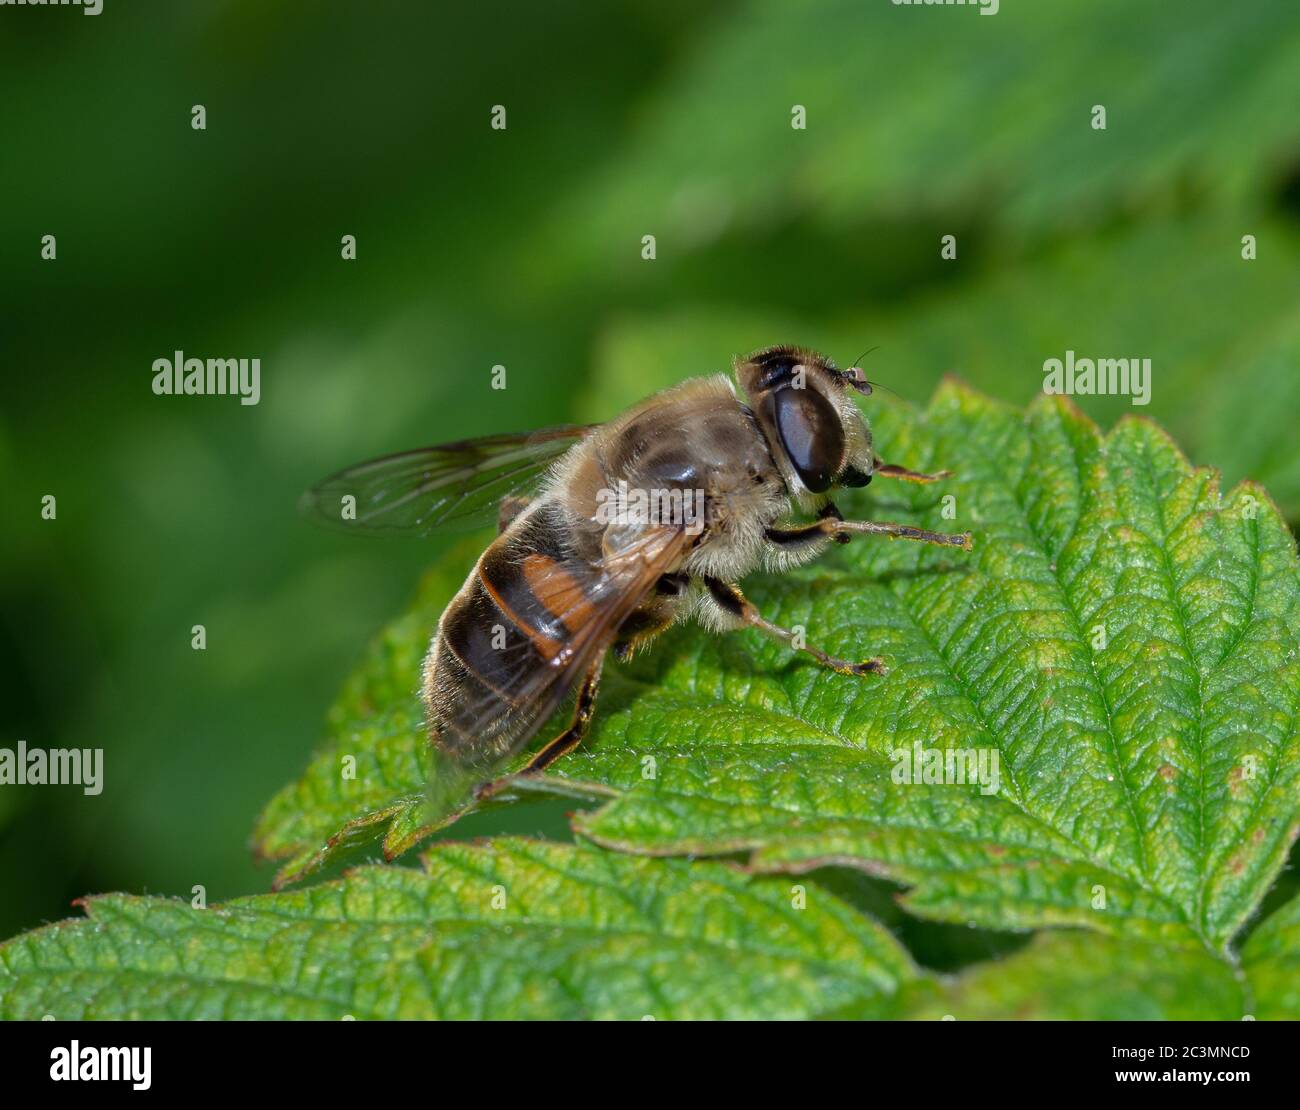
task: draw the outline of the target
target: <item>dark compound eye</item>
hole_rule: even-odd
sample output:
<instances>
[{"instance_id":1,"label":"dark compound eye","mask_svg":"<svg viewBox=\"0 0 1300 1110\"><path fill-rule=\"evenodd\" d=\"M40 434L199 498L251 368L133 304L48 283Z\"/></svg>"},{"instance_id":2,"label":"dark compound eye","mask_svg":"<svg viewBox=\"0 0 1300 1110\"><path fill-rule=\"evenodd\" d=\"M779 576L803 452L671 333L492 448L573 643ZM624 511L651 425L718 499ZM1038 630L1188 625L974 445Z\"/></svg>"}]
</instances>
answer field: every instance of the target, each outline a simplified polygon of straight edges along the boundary
<instances>
[{"instance_id":1,"label":"dark compound eye","mask_svg":"<svg viewBox=\"0 0 1300 1110\"><path fill-rule=\"evenodd\" d=\"M773 419L783 446L802 483L812 492L823 492L829 489L844 452L844 437L839 415L829 401L815 390L786 388L772 395Z\"/></svg>"},{"instance_id":2,"label":"dark compound eye","mask_svg":"<svg viewBox=\"0 0 1300 1110\"><path fill-rule=\"evenodd\" d=\"M757 385L760 390L769 390L788 384L798 360L793 356L777 353L769 353L760 360L761 372Z\"/></svg>"}]
</instances>

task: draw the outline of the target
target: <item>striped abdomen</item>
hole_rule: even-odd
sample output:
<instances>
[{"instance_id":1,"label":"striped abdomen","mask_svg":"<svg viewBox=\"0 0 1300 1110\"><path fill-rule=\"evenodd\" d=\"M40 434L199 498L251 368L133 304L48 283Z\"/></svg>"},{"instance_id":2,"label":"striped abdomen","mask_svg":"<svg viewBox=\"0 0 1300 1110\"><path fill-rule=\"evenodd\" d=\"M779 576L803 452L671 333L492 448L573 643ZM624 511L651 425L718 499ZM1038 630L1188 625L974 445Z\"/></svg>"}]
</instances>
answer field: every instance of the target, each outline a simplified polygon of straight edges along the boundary
<instances>
[{"instance_id":1,"label":"striped abdomen","mask_svg":"<svg viewBox=\"0 0 1300 1110\"><path fill-rule=\"evenodd\" d=\"M571 665L576 640L591 624L598 571L572 551L567 520L557 504L545 499L519 516L483 553L467 581L444 612L424 670L423 693L435 742L462 762L487 767L525 744L577 681L581 670Z\"/></svg>"}]
</instances>

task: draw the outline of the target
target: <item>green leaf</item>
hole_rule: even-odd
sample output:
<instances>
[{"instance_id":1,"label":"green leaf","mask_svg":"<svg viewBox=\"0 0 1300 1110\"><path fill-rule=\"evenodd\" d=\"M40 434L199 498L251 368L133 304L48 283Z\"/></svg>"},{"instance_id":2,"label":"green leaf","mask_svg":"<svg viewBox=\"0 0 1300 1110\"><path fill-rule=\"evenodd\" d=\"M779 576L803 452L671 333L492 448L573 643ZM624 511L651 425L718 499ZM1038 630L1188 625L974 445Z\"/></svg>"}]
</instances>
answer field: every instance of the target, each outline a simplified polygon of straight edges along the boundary
<instances>
[{"instance_id":1,"label":"green leaf","mask_svg":"<svg viewBox=\"0 0 1300 1110\"><path fill-rule=\"evenodd\" d=\"M1025 949L1005 959L979 965L936 986L923 980L910 987L907 1017L923 1019L950 1017L960 1020L1243 1020L1293 1020L1300 1011L1300 898L1295 898L1264 919L1242 948L1240 960L1222 961L1203 949L1163 945L1075 931L1055 931L1038 934Z\"/></svg>"},{"instance_id":2,"label":"green leaf","mask_svg":"<svg viewBox=\"0 0 1300 1110\"><path fill-rule=\"evenodd\" d=\"M882 402L870 409L882 456L910 466L954 468L959 477L941 489L875 486L840 505L850 515L913 520L933 528L971 527L977 544L970 555L900 543L857 541L790 575L755 578L746 590L772 620L807 628L808 640L842 656L884 655L893 668L885 679L836 676L753 634L708 635L695 628L678 628L630 667L609 666L592 737L539 785L612 800L574 819L579 833L610 848L657 855L743 853L754 870L799 872L831 862L852 865L906 885L905 908L921 917L1009 930L1076 924L1125 938L1201 947L1221 958L1278 873L1300 828L1300 678L1295 631L1300 600L1294 542L1265 492L1248 483L1222 496L1213 472L1194 469L1154 424L1129 418L1106 436L1066 402L1040 396L1023 415L950 382L925 413ZM329 831L297 840L274 804L275 849L317 866L354 789L333 771L344 749L388 767L390 752L408 749L402 777L356 801L350 832L389 833L390 851L419 838L421 732L376 728L380 715L336 736L307 775L324 800L320 813L297 813L299 827ZM911 746L998 753L1001 789L895 783L892 773ZM400 629L419 640L371 659L364 685L383 685L384 660L399 661L388 685L407 692L442 595L432 588ZM955 496L955 520L943 516L944 493Z\"/></svg>"},{"instance_id":3,"label":"green leaf","mask_svg":"<svg viewBox=\"0 0 1300 1110\"><path fill-rule=\"evenodd\" d=\"M420 665L442 608L462 579L472 548L462 545L424 579L415 607L381 634L328 713L326 742L301 779L282 789L268 805L252 835L256 852L265 858L290 861L281 869L277 885L312 871L356 841L365 842L379 832L389 832L390 858L411 845L406 824L418 813L429 766L418 691Z\"/></svg>"},{"instance_id":4,"label":"green leaf","mask_svg":"<svg viewBox=\"0 0 1300 1110\"><path fill-rule=\"evenodd\" d=\"M1240 1020L1248 1014L1248 989L1233 967L1202 949L1144 942L1063 930L1040 933L1024 950L1004 960L978 965L935 990L931 988L911 992L908 1016L917 1019L1000 1020Z\"/></svg>"},{"instance_id":5,"label":"green leaf","mask_svg":"<svg viewBox=\"0 0 1300 1110\"><path fill-rule=\"evenodd\" d=\"M805 908L795 908L790 882L745 876L723 865L633 859L588 848L500 838L477 846L442 844L426 854L424 870L369 866L336 881L287 894L247 897L204 910L174 900L111 895L86 900L87 919L42 928L0 946L0 1017L204 1019L302 1018L799 1018L844 1005L878 1018L894 1014L899 987L917 976L905 952L886 931L817 886L807 887Z\"/></svg>"},{"instance_id":6,"label":"green leaf","mask_svg":"<svg viewBox=\"0 0 1300 1110\"><path fill-rule=\"evenodd\" d=\"M1262 1019L1294 1020L1300 1012L1300 896L1296 896L1267 917L1251 935L1243 947L1242 953L1253 995L1252 1008L1256 1017Z\"/></svg>"},{"instance_id":7,"label":"green leaf","mask_svg":"<svg viewBox=\"0 0 1300 1110\"><path fill-rule=\"evenodd\" d=\"M639 696L624 717L682 754L654 783L629 782L626 768L599 776L626 793L577 827L602 843L651 852L750 849L757 869L799 869L829 859L857 860L912 886L907 907L920 915L1006 928L1069 923L1153 939L1194 940L1220 951L1263 897L1300 828L1300 737L1297 730L1296 563L1293 541L1261 489L1246 485L1221 498L1212 473L1193 470L1153 424L1128 419L1106 438L1068 405L1041 398L1024 419L955 388L946 388L898 457L955 467L963 477L953 490L976 532L977 549L963 573L934 573L932 553L860 548L842 558L853 568L815 586L773 593L765 608L825 639L827 625L853 633L831 639L828 650L883 650L896 669L877 689L819 698L833 676L801 674L796 683L755 677L744 699L791 705L823 735L736 760L735 746L696 744L671 690ZM1005 785L996 797L950 788L899 788L890 780L890 753L915 742L938 749L994 746L1001 754Z\"/></svg>"}]
</instances>

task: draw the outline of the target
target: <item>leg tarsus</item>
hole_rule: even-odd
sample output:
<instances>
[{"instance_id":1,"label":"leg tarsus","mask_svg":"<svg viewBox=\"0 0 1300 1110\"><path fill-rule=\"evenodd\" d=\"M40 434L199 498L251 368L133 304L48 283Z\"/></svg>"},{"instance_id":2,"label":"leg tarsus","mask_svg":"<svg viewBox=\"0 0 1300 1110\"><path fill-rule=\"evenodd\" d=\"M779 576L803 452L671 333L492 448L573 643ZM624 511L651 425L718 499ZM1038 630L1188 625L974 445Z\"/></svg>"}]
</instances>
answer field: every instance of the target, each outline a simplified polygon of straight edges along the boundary
<instances>
[{"instance_id":1,"label":"leg tarsus","mask_svg":"<svg viewBox=\"0 0 1300 1110\"><path fill-rule=\"evenodd\" d=\"M907 525L890 522L858 521L842 521L832 524L836 531L887 536L892 539L897 538L909 539L941 546L957 547L968 551L972 549L972 535L969 531L957 534L936 532Z\"/></svg>"},{"instance_id":2,"label":"leg tarsus","mask_svg":"<svg viewBox=\"0 0 1300 1110\"><path fill-rule=\"evenodd\" d=\"M844 543L854 534L869 534L908 539L944 546L957 547L967 550L972 549L972 537L970 532L954 534L936 532L907 525L888 522L850 521L828 517L792 529L766 528L765 535L768 541L780 547L798 547L820 537L828 537Z\"/></svg>"},{"instance_id":3,"label":"leg tarsus","mask_svg":"<svg viewBox=\"0 0 1300 1110\"><path fill-rule=\"evenodd\" d=\"M873 473L885 477L925 484L947 479L953 477L952 472L945 470L932 474L914 471L904 467L885 463L877 457L874 461Z\"/></svg>"}]
</instances>

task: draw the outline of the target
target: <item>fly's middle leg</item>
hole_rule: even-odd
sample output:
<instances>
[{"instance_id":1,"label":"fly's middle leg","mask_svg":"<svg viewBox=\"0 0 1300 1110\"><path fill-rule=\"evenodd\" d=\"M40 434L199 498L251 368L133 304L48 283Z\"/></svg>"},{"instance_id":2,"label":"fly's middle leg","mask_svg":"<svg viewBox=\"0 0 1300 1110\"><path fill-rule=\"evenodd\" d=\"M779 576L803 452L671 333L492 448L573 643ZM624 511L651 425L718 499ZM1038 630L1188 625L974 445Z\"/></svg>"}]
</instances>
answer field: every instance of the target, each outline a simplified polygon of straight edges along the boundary
<instances>
[{"instance_id":1,"label":"fly's middle leg","mask_svg":"<svg viewBox=\"0 0 1300 1110\"><path fill-rule=\"evenodd\" d=\"M777 625L763 617L755 605L746 598L738 586L707 576L704 580L712 601L739 626L754 628L794 649L809 655L821 664L840 674L859 676L868 674L885 675L888 669L883 658L875 657L856 663L838 658L804 642L794 631Z\"/></svg>"}]
</instances>

